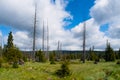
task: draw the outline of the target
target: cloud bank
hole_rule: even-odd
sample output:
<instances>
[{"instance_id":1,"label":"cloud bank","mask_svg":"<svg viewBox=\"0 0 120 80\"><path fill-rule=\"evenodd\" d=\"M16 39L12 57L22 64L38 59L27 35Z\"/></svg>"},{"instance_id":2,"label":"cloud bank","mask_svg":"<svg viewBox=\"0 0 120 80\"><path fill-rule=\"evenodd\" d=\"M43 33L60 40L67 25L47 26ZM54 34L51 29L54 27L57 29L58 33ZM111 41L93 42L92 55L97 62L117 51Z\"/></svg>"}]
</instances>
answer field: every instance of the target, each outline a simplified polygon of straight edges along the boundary
<instances>
[{"instance_id":1,"label":"cloud bank","mask_svg":"<svg viewBox=\"0 0 120 80\"><path fill-rule=\"evenodd\" d=\"M120 17L120 8L119 10L120 5L119 0L113 0L115 1L111 0L96 0L95 3L95 4L90 10L90 15L94 18L97 23L101 25L104 24L108 23L109 24L109 28L108 31L109 37L114 38L119 38L120 40L119 32L120 34L120 21L119 23Z\"/></svg>"},{"instance_id":2,"label":"cloud bank","mask_svg":"<svg viewBox=\"0 0 120 80\"><path fill-rule=\"evenodd\" d=\"M33 0L2 0L0 3L0 12L3 12L1 13L0 14L0 23L4 25L11 26L19 31L14 32L14 42L18 47L23 48L30 48L26 46L32 45L31 46L33 45L29 43L33 42L32 41L33 26L34 22L35 5L35 1ZM64 19L72 19L72 17L69 13L65 11L65 8L67 4L67 1L61 0L56 0L54 3L49 0L40 0L36 2L37 4L37 37L36 41L37 43L36 47L39 48L41 48L41 40L43 24L44 21L44 26L46 27L48 22L50 38L50 48L52 49L56 49L57 45L55 44L59 41L57 40L63 41L67 41L67 38L63 38L67 36L71 37L70 36L72 35L70 33L65 31L63 27L66 25L66 22L64 22Z\"/></svg>"},{"instance_id":3,"label":"cloud bank","mask_svg":"<svg viewBox=\"0 0 120 80\"><path fill-rule=\"evenodd\" d=\"M39 0L36 2L37 4L37 37L36 41L37 45L36 44L36 49L40 49L42 46L42 35L43 21L44 23L45 29L48 23L49 29L49 36L50 40L49 42L50 50L56 50L58 41L60 41L62 44L62 49L65 50L82 50L82 43L83 37L82 39L83 27L83 23L85 22L80 23L74 27L70 30L65 30L64 27L65 26L71 22L67 22L63 20L67 19L65 20L73 19L74 15L72 15L68 12L65 9L67 5L70 2L67 0ZM90 10L91 19L87 20L86 23L87 36L86 39L86 48L88 49L93 46L95 46L95 49L101 50L105 50L106 40L110 40L109 41L114 49L116 49L120 48L120 43L119 45L120 37L119 35L120 31L120 21L119 23L120 17L120 10L118 9L120 6L119 0L95 0L95 3ZM7 25L5 26L10 26L15 29L16 29L13 34L14 38L14 42L16 46L17 46L21 49L32 49L32 38L34 19L35 7L35 1L33 0L1 0L0 3L0 24ZM109 24L109 26L108 31L104 32L101 32L100 30L100 26L104 24ZM4 37L6 43L7 40L7 36ZM107 36L106 34L107 32Z\"/></svg>"}]
</instances>

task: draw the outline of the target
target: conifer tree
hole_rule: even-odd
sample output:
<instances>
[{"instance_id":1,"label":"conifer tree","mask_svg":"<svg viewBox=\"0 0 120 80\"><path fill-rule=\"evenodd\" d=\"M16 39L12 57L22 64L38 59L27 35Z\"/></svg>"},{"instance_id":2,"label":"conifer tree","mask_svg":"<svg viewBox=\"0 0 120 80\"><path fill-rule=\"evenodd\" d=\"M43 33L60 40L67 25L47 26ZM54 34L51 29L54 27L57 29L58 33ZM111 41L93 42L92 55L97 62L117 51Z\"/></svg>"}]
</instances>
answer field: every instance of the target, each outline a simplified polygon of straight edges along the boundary
<instances>
[{"instance_id":1,"label":"conifer tree","mask_svg":"<svg viewBox=\"0 0 120 80\"><path fill-rule=\"evenodd\" d=\"M50 65L51 64L55 64L55 51L53 51L49 56Z\"/></svg>"},{"instance_id":2,"label":"conifer tree","mask_svg":"<svg viewBox=\"0 0 120 80\"><path fill-rule=\"evenodd\" d=\"M111 46L109 45L111 44L107 42L107 46L105 50L105 61L115 61L115 54Z\"/></svg>"},{"instance_id":3,"label":"conifer tree","mask_svg":"<svg viewBox=\"0 0 120 80\"><path fill-rule=\"evenodd\" d=\"M8 36L7 45L4 46L4 54L3 55L7 58L5 59L10 60L8 58L12 57L10 55L11 51L10 53L11 49L12 49L13 49L14 45L13 47L13 39L12 32L10 32ZM12 51L13 51L14 50L12 50Z\"/></svg>"},{"instance_id":4,"label":"conifer tree","mask_svg":"<svg viewBox=\"0 0 120 80\"><path fill-rule=\"evenodd\" d=\"M41 62L45 62L46 61L45 56L45 54L40 50L38 51L37 51L35 55L36 59L39 59L36 61Z\"/></svg>"},{"instance_id":5,"label":"conifer tree","mask_svg":"<svg viewBox=\"0 0 120 80\"><path fill-rule=\"evenodd\" d=\"M118 57L120 60L120 47L118 53Z\"/></svg>"},{"instance_id":6,"label":"conifer tree","mask_svg":"<svg viewBox=\"0 0 120 80\"><path fill-rule=\"evenodd\" d=\"M61 66L61 69L59 69L55 72L57 76L59 76L61 78L68 76L72 73L71 72L69 68L68 63L67 61L64 61Z\"/></svg>"},{"instance_id":7,"label":"conifer tree","mask_svg":"<svg viewBox=\"0 0 120 80\"><path fill-rule=\"evenodd\" d=\"M2 54L3 50L1 46L0 47L0 57L2 57Z\"/></svg>"},{"instance_id":8,"label":"conifer tree","mask_svg":"<svg viewBox=\"0 0 120 80\"><path fill-rule=\"evenodd\" d=\"M22 54L18 48L14 46L13 41L13 36L11 31L8 36L7 44L4 48L4 54L3 52L4 56L8 62L14 62L12 63L17 62L18 62L18 59L19 61L22 57Z\"/></svg>"},{"instance_id":9,"label":"conifer tree","mask_svg":"<svg viewBox=\"0 0 120 80\"><path fill-rule=\"evenodd\" d=\"M91 55L92 51L91 46L89 50L88 60L92 60Z\"/></svg>"},{"instance_id":10,"label":"conifer tree","mask_svg":"<svg viewBox=\"0 0 120 80\"><path fill-rule=\"evenodd\" d=\"M7 44L7 48L13 48L14 47L13 42L13 37L12 32L10 32L8 37Z\"/></svg>"}]
</instances>

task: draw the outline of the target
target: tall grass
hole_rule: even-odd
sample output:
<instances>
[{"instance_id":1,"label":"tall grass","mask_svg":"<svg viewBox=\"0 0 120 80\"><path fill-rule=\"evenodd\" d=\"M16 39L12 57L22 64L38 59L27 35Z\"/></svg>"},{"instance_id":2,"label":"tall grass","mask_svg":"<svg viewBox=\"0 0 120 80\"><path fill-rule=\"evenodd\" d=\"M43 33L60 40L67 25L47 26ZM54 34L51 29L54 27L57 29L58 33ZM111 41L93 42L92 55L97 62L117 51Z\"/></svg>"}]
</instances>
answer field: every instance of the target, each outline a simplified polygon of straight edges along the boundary
<instances>
[{"instance_id":1,"label":"tall grass","mask_svg":"<svg viewBox=\"0 0 120 80\"><path fill-rule=\"evenodd\" d=\"M26 64L21 66L17 69L14 69L10 67L11 68L0 68L0 80L120 80L120 65L118 65L114 62L101 62L97 64L93 64L93 62L86 62L85 64L78 62L80 61L75 61L75 62L70 64L69 67L72 73L71 75L64 78L60 78L55 75L55 71L59 69L61 65L60 63L56 63L55 65L51 65L51 64L47 62L48 63L39 63L35 62L35 63L30 62L24 63Z\"/></svg>"}]
</instances>

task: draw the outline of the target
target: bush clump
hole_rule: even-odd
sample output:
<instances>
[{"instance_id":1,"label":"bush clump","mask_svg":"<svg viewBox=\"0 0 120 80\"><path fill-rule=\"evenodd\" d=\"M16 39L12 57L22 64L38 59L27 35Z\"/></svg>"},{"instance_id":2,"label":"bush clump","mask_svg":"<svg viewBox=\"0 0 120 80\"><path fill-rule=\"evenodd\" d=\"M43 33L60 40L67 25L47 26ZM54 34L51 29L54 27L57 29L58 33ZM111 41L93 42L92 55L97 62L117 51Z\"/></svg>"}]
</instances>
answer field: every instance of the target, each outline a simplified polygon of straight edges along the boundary
<instances>
[{"instance_id":1,"label":"bush clump","mask_svg":"<svg viewBox=\"0 0 120 80\"><path fill-rule=\"evenodd\" d=\"M26 56L23 56L23 61L26 62L28 61Z\"/></svg>"},{"instance_id":2,"label":"bush clump","mask_svg":"<svg viewBox=\"0 0 120 80\"><path fill-rule=\"evenodd\" d=\"M18 68L19 67L17 62L14 62L12 66L14 68Z\"/></svg>"},{"instance_id":3,"label":"bush clump","mask_svg":"<svg viewBox=\"0 0 120 80\"><path fill-rule=\"evenodd\" d=\"M68 67L68 63L67 62L63 62L61 66L61 69L60 69L56 71L56 75L62 78L62 77L69 76L70 75L70 71Z\"/></svg>"},{"instance_id":4,"label":"bush clump","mask_svg":"<svg viewBox=\"0 0 120 80\"><path fill-rule=\"evenodd\" d=\"M117 62L116 64L120 64L120 60L118 61Z\"/></svg>"},{"instance_id":5,"label":"bush clump","mask_svg":"<svg viewBox=\"0 0 120 80\"><path fill-rule=\"evenodd\" d=\"M2 67L3 59L4 58L0 57L0 69Z\"/></svg>"},{"instance_id":6,"label":"bush clump","mask_svg":"<svg viewBox=\"0 0 120 80\"><path fill-rule=\"evenodd\" d=\"M5 63L1 66L4 68L6 68L6 69L11 67L9 63Z\"/></svg>"},{"instance_id":7,"label":"bush clump","mask_svg":"<svg viewBox=\"0 0 120 80\"><path fill-rule=\"evenodd\" d=\"M43 52L40 50L36 52L35 57L37 62L46 62L46 60L44 52Z\"/></svg>"},{"instance_id":8,"label":"bush clump","mask_svg":"<svg viewBox=\"0 0 120 80\"><path fill-rule=\"evenodd\" d=\"M54 52L50 54L49 57L50 64L55 64L55 53Z\"/></svg>"}]
</instances>

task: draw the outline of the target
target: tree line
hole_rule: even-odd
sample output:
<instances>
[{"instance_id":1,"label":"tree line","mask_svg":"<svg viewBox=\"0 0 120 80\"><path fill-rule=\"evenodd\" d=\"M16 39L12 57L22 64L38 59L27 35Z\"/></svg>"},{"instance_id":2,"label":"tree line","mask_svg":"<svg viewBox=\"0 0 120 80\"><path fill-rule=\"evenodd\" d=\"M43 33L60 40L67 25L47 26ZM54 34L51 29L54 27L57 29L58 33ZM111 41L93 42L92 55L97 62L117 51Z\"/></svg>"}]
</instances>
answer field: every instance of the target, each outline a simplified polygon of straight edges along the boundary
<instances>
[{"instance_id":1,"label":"tree line","mask_svg":"<svg viewBox=\"0 0 120 80\"><path fill-rule=\"evenodd\" d=\"M17 62L20 60L25 60L25 61L31 58L29 53L29 55L26 55L19 50L20 49L16 47L13 42L14 39L13 38L12 32L10 32L8 36L7 44L5 45L3 49L2 48L1 46L0 49L1 57L2 57L7 61L10 63L11 63L11 62L15 64ZM120 59L120 48L119 51L114 51L109 42L107 40L107 42L106 46L105 51L104 51L101 53L96 53L96 51L94 51L94 47L89 49L85 55L86 60L91 61L99 61L100 59L104 59L106 61L115 61L116 59ZM54 59L56 61L67 59L69 60L80 59L82 58L82 54L80 53L70 53L72 52L68 53L62 53L62 50L61 53L57 51L52 51L50 52L49 50L49 61L50 61ZM40 50L39 50L35 52L35 61L40 62L45 62L46 58L45 56L45 52L44 52Z\"/></svg>"}]
</instances>

